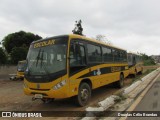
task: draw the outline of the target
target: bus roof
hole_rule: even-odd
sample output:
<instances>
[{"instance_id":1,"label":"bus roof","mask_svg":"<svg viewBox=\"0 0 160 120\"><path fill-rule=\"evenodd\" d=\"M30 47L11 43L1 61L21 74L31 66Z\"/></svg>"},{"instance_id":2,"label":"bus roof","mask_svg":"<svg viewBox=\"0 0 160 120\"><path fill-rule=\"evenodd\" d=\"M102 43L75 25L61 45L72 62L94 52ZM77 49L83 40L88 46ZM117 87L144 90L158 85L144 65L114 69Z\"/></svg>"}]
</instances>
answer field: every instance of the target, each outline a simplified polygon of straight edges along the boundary
<instances>
[{"instance_id":1,"label":"bus roof","mask_svg":"<svg viewBox=\"0 0 160 120\"><path fill-rule=\"evenodd\" d=\"M31 44L43 41L48 40L55 38L64 37L69 37L69 35L60 35L58 36L48 37L38 40L32 42Z\"/></svg>"},{"instance_id":2,"label":"bus roof","mask_svg":"<svg viewBox=\"0 0 160 120\"><path fill-rule=\"evenodd\" d=\"M70 37L73 38L79 38L87 40L93 42L101 44L107 46L117 49L123 50L126 51L126 50L112 45L109 45L105 43L92 38L89 38L85 36L77 35L73 34L69 34Z\"/></svg>"},{"instance_id":3,"label":"bus roof","mask_svg":"<svg viewBox=\"0 0 160 120\"><path fill-rule=\"evenodd\" d=\"M50 37L42 39L35 41L34 41L30 44L36 43L41 41L48 40L53 38L64 37L77 38L79 38L93 42L107 46L117 49L123 50L126 51L126 50L112 45L109 45L105 43L92 38L88 38L88 37L74 34L69 34L67 35L62 35Z\"/></svg>"}]
</instances>

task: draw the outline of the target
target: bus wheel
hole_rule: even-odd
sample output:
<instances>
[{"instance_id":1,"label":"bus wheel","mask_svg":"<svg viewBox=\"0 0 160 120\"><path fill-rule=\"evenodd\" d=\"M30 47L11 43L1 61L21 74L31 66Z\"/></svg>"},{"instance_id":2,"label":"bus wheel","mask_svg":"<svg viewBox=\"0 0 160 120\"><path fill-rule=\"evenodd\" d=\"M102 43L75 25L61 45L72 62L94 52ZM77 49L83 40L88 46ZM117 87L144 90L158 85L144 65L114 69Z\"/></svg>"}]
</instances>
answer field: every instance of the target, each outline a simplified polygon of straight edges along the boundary
<instances>
[{"instance_id":1,"label":"bus wheel","mask_svg":"<svg viewBox=\"0 0 160 120\"><path fill-rule=\"evenodd\" d=\"M87 83L83 82L80 84L80 86L78 91L77 102L79 106L85 106L88 102L90 100L91 94L91 88Z\"/></svg>"},{"instance_id":2,"label":"bus wheel","mask_svg":"<svg viewBox=\"0 0 160 120\"><path fill-rule=\"evenodd\" d=\"M120 74L120 78L118 87L121 88L124 86L124 78L123 74Z\"/></svg>"},{"instance_id":3,"label":"bus wheel","mask_svg":"<svg viewBox=\"0 0 160 120\"><path fill-rule=\"evenodd\" d=\"M114 85L119 88L122 88L124 85L124 78L123 74L120 74L120 80L115 82Z\"/></svg>"},{"instance_id":4,"label":"bus wheel","mask_svg":"<svg viewBox=\"0 0 160 120\"><path fill-rule=\"evenodd\" d=\"M142 67L141 70L139 73L141 75L142 75L143 69Z\"/></svg>"},{"instance_id":5,"label":"bus wheel","mask_svg":"<svg viewBox=\"0 0 160 120\"><path fill-rule=\"evenodd\" d=\"M142 71L138 71L140 72L137 74L142 75Z\"/></svg>"},{"instance_id":6,"label":"bus wheel","mask_svg":"<svg viewBox=\"0 0 160 120\"><path fill-rule=\"evenodd\" d=\"M135 74L134 72L133 76L135 79L137 75L137 70L135 68Z\"/></svg>"}]
</instances>

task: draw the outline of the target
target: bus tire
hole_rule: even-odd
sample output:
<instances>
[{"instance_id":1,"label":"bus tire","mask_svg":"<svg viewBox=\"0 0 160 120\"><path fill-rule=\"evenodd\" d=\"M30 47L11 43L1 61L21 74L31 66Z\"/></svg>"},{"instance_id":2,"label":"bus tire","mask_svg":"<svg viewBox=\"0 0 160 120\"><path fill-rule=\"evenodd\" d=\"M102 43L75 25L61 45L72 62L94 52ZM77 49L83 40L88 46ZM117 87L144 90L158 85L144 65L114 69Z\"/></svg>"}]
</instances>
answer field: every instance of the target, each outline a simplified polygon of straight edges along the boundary
<instances>
[{"instance_id":1,"label":"bus tire","mask_svg":"<svg viewBox=\"0 0 160 120\"><path fill-rule=\"evenodd\" d=\"M141 68L141 71L139 73L141 76L143 72L143 68Z\"/></svg>"},{"instance_id":2,"label":"bus tire","mask_svg":"<svg viewBox=\"0 0 160 120\"><path fill-rule=\"evenodd\" d=\"M122 73L120 75L120 80L117 81L113 84L118 88L122 88L124 85L124 77Z\"/></svg>"},{"instance_id":3,"label":"bus tire","mask_svg":"<svg viewBox=\"0 0 160 120\"><path fill-rule=\"evenodd\" d=\"M77 98L77 102L78 106L84 107L83 106L87 105L87 104L89 101L91 97L91 89L90 85L85 82L82 82L79 87Z\"/></svg>"},{"instance_id":4,"label":"bus tire","mask_svg":"<svg viewBox=\"0 0 160 120\"><path fill-rule=\"evenodd\" d=\"M135 74L134 72L133 76L135 79L137 75L137 70L135 68Z\"/></svg>"}]
</instances>

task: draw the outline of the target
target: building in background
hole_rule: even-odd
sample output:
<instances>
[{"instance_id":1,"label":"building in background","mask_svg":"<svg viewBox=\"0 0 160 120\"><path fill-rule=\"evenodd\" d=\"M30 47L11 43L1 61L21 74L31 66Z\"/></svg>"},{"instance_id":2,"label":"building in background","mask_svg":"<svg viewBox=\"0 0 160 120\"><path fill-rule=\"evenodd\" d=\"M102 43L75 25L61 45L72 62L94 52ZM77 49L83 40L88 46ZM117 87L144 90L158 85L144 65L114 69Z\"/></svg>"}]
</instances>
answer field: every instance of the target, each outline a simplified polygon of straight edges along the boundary
<instances>
[{"instance_id":1,"label":"building in background","mask_svg":"<svg viewBox=\"0 0 160 120\"><path fill-rule=\"evenodd\" d=\"M151 56L155 61L155 63L160 63L160 55L153 55Z\"/></svg>"}]
</instances>

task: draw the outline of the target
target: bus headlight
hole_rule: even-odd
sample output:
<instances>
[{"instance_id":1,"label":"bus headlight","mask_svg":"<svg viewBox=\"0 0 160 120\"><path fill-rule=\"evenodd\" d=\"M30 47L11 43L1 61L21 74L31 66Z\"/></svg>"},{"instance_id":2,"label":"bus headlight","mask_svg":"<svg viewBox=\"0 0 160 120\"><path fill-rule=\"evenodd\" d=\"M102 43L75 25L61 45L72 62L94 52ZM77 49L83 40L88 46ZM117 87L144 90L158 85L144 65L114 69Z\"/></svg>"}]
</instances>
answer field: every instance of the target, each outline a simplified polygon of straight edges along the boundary
<instances>
[{"instance_id":1,"label":"bus headlight","mask_svg":"<svg viewBox=\"0 0 160 120\"><path fill-rule=\"evenodd\" d=\"M54 90L60 89L62 87L66 84L66 80L64 80L60 82L53 87Z\"/></svg>"}]
</instances>

